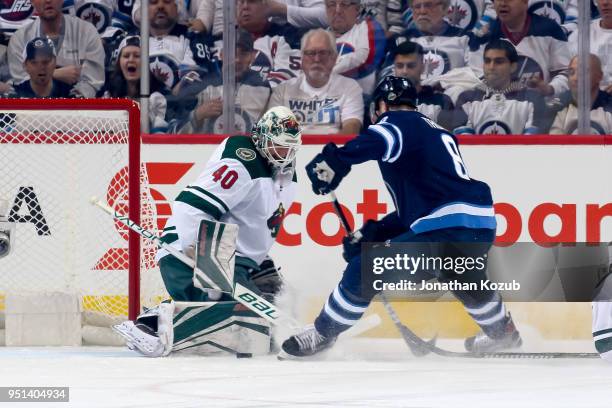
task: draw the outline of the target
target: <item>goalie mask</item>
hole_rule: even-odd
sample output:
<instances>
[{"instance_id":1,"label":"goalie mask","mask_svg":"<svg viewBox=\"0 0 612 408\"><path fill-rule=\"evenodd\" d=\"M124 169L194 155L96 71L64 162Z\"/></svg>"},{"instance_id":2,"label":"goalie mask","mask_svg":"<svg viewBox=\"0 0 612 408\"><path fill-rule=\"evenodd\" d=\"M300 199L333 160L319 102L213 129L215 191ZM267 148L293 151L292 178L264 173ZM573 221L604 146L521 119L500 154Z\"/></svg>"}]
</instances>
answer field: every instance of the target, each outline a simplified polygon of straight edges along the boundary
<instances>
[{"instance_id":1,"label":"goalie mask","mask_svg":"<svg viewBox=\"0 0 612 408\"><path fill-rule=\"evenodd\" d=\"M278 106L270 109L263 115L253 128L252 137L255 145L257 149L273 166L281 169L289 165L294 161L297 151L301 145L301 127L291 110L283 106Z\"/></svg>"}]
</instances>

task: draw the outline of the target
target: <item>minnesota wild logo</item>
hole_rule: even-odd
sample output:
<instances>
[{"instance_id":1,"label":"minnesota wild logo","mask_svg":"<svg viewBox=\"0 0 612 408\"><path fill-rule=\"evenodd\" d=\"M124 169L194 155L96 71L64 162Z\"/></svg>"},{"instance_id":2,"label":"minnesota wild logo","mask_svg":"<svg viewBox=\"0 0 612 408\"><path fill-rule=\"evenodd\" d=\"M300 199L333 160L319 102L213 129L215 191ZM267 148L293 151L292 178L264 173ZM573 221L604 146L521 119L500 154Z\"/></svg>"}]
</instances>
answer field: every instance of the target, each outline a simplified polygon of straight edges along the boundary
<instances>
[{"instance_id":1,"label":"minnesota wild logo","mask_svg":"<svg viewBox=\"0 0 612 408\"><path fill-rule=\"evenodd\" d=\"M271 232L271 237L276 238L281 227L283 219L285 215L285 210L281 202L278 207L273 214L267 221L267 225Z\"/></svg>"}]
</instances>

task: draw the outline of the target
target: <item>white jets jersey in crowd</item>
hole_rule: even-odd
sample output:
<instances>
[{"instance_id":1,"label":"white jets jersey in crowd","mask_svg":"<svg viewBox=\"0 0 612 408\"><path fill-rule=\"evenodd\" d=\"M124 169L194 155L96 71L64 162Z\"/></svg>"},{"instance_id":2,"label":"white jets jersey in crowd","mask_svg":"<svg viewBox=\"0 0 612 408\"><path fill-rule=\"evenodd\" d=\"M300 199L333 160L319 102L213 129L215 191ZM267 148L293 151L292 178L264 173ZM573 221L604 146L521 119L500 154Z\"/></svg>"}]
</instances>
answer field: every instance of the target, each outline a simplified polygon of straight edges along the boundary
<instances>
[{"instance_id":1,"label":"white jets jersey in crowd","mask_svg":"<svg viewBox=\"0 0 612 408\"><path fill-rule=\"evenodd\" d=\"M338 52L338 57L332 72L339 74L355 79L361 87L365 95L370 95L373 91L376 84L376 70L384 57L386 40L384 31L379 22L369 17L356 24L347 32L336 38L336 45Z\"/></svg>"},{"instance_id":2,"label":"white jets jersey in crowd","mask_svg":"<svg viewBox=\"0 0 612 408\"><path fill-rule=\"evenodd\" d=\"M603 359L612 362L612 274L608 274L598 286L598 292L592 305L592 325L593 337L596 349L600 354Z\"/></svg>"},{"instance_id":3,"label":"white jets jersey in crowd","mask_svg":"<svg viewBox=\"0 0 612 408\"><path fill-rule=\"evenodd\" d=\"M554 20L568 32L574 31L577 27L578 9L577 4L577 0L529 0L529 7L528 11Z\"/></svg>"},{"instance_id":4,"label":"white jets jersey in crowd","mask_svg":"<svg viewBox=\"0 0 612 408\"><path fill-rule=\"evenodd\" d=\"M479 33L483 28L488 26L496 17L491 0L451 0L447 16L444 19L452 25L467 31L475 30L475 33Z\"/></svg>"},{"instance_id":5,"label":"white jets jersey in crowd","mask_svg":"<svg viewBox=\"0 0 612 408\"><path fill-rule=\"evenodd\" d=\"M603 135L612 134L612 95L600 90L592 104L592 108L590 112L590 134L596 134ZM568 105L563 109L557 113L550 130L550 134L577 134L578 124L578 111L574 103L568 101ZM563 95L562 98L566 97L570 99L571 95Z\"/></svg>"},{"instance_id":6,"label":"white jets jersey in crowd","mask_svg":"<svg viewBox=\"0 0 612 408\"><path fill-rule=\"evenodd\" d=\"M296 76L299 72L301 68L300 40L303 32L287 24L281 25L274 23L270 23L266 32L259 36L254 36L255 40L253 45L257 53L255 59L251 65L251 69L259 73L263 79L269 82L271 87L274 87L280 83ZM214 54L217 55L222 48L223 44L222 38L216 37L214 45Z\"/></svg>"},{"instance_id":7,"label":"white jets jersey in crowd","mask_svg":"<svg viewBox=\"0 0 612 408\"><path fill-rule=\"evenodd\" d=\"M182 66L196 66L191 48L189 39L182 33L173 31L169 35L160 37L151 36L149 39L149 58L151 70L168 88L172 88L179 80L179 68Z\"/></svg>"},{"instance_id":8,"label":"white jets jersey in crowd","mask_svg":"<svg viewBox=\"0 0 612 408\"><path fill-rule=\"evenodd\" d=\"M236 251L238 256L246 257L259 264L264 260L274 242L282 224L282 220L294 199L297 188L296 180L294 174L275 174L268 162L256 149L250 136L231 136L223 141L209 159L203 172L195 182L184 188L174 201L171 215L161 236L163 241L184 252L196 244L198 224L202 219L215 220L226 223L237 224L239 228ZM169 253L160 248L157 255L157 261Z\"/></svg>"},{"instance_id":9,"label":"white jets jersey in crowd","mask_svg":"<svg viewBox=\"0 0 612 408\"><path fill-rule=\"evenodd\" d=\"M590 23L590 52L598 56L602 62L603 78L600 85L602 89L606 88L612 85L612 29L605 29L600 26L601 19L596 19ZM578 31L576 31L569 36L570 51L571 55L577 55L578 41Z\"/></svg>"},{"instance_id":10,"label":"white jets jersey in crowd","mask_svg":"<svg viewBox=\"0 0 612 408\"><path fill-rule=\"evenodd\" d=\"M483 54L485 46L489 41L502 38L511 41L519 54L518 69L517 75L522 82L538 77L543 78L554 90L556 96L569 89L567 78L564 74L570 62L570 50L565 32L555 21L535 14L529 14L530 23L524 36L516 41L508 37L499 19L491 23L490 30L486 35L481 37L473 36L470 41L469 65L477 76L481 77L483 73Z\"/></svg>"},{"instance_id":11,"label":"white jets jersey in crowd","mask_svg":"<svg viewBox=\"0 0 612 408\"><path fill-rule=\"evenodd\" d=\"M188 123L181 128L180 133L226 134L235 132L245 134L249 133L256 122L264 114L271 92L269 83L265 81L254 71L248 70L241 79L237 81L234 105L235 117L235 131L226 131L223 126L223 116L206 119L199 123L195 120L194 112L190 113ZM215 80L210 83L206 88L197 95L198 102L198 106L208 101L223 97L223 85L221 76L216 76Z\"/></svg>"},{"instance_id":12,"label":"white jets jersey in crowd","mask_svg":"<svg viewBox=\"0 0 612 408\"><path fill-rule=\"evenodd\" d=\"M292 110L303 127L303 133L317 134L338 133L344 120L357 119L361 122L363 118L364 107L361 88L355 80L332 73L327 84L320 88L315 88L309 85L303 73L297 77L285 82L275 88L270 98L269 107L278 106L285 106Z\"/></svg>"},{"instance_id":13,"label":"white jets jersey in crowd","mask_svg":"<svg viewBox=\"0 0 612 408\"><path fill-rule=\"evenodd\" d=\"M463 92L459 97L456 104L460 118L465 113L462 120L458 118L459 126L454 129L454 134L531 134L543 132L543 115L541 111L544 107L544 99L535 91L518 87L518 89L503 93L497 92L488 92L480 89Z\"/></svg>"}]
</instances>

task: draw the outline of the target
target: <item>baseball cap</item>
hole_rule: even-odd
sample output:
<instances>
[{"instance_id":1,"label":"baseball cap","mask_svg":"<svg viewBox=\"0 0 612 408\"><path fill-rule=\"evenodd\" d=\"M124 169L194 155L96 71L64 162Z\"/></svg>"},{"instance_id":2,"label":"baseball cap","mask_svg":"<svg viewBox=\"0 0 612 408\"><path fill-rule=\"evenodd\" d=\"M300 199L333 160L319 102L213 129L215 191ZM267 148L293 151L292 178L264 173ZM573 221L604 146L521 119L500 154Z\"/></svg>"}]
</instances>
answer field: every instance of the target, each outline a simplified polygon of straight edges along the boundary
<instances>
[{"instance_id":1,"label":"baseball cap","mask_svg":"<svg viewBox=\"0 0 612 408\"><path fill-rule=\"evenodd\" d=\"M135 46L140 48L141 44L140 43L140 36L136 35L128 35L122 40L118 47L118 55L120 55L122 50L127 46Z\"/></svg>"},{"instance_id":2,"label":"baseball cap","mask_svg":"<svg viewBox=\"0 0 612 408\"><path fill-rule=\"evenodd\" d=\"M31 60L39 56L49 56L56 57L56 53L54 44L52 40L48 38L44 37L36 37L27 43L24 52L24 60Z\"/></svg>"},{"instance_id":3,"label":"baseball cap","mask_svg":"<svg viewBox=\"0 0 612 408\"><path fill-rule=\"evenodd\" d=\"M239 27L236 31L236 48L240 47L241 48L246 51L252 51L254 42L252 35L247 31Z\"/></svg>"}]
</instances>

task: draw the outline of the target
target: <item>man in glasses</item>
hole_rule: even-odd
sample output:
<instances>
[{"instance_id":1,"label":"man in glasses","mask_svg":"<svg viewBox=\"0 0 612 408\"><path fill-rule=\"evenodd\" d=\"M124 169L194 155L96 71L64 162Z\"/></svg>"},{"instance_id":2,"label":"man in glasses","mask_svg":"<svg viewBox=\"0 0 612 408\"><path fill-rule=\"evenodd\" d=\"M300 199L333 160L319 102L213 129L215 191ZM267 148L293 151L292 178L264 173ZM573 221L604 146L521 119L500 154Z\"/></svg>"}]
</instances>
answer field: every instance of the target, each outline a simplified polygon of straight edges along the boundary
<instances>
[{"instance_id":1,"label":"man in glasses","mask_svg":"<svg viewBox=\"0 0 612 408\"><path fill-rule=\"evenodd\" d=\"M299 122L303 125L304 133L326 134L343 133L353 134L358 133L361 127L364 108L363 104L361 88L355 80L336 74L332 72L337 58L336 44L333 35L328 31L321 29L315 29L306 33L302 40L302 73L297 77L283 83L276 87L270 99L269 107L282 105L290 108L295 114Z\"/></svg>"}]
</instances>

